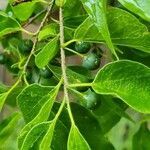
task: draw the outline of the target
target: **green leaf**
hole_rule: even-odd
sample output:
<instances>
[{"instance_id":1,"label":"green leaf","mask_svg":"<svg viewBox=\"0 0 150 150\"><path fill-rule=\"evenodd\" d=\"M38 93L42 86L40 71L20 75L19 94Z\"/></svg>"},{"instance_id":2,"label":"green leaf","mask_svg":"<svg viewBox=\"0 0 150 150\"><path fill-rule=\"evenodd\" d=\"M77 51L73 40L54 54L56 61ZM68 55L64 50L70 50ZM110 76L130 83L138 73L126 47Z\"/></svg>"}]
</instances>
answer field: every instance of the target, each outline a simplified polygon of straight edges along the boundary
<instances>
[{"instance_id":1,"label":"green leaf","mask_svg":"<svg viewBox=\"0 0 150 150\"><path fill-rule=\"evenodd\" d=\"M35 1L29 2L21 3L15 6L11 6L14 14L18 19L22 21L26 21L32 14L35 8L35 4L39 1L37 0L33 0Z\"/></svg>"},{"instance_id":2,"label":"green leaf","mask_svg":"<svg viewBox=\"0 0 150 150\"><path fill-rule=\"evenodd\" d=\"M73 115L73 117L75 121L75 123L81 133L91 148L93 150L99 150L99 148L104 149L114 150L113 146L112 145L104 136L102 132L101 127L97 119L92 113L92 111L88 110L81 106L77 104L73 103L71 103L71 108Z\"/></svg>"},{"instance_id":3,"label":"green leaf","mask_svg":"<svg viewBox=\"0 0 150 150\"><path fill-rule=\"evenodd\" d=\"M38 36L39 41L43 40L47 38L51 38L52 36L52 38L56 36L58 33L58 26L59 28L58 24L54 23L52 23L50 24L45 26L40 32Z\"/></svg>"},{"instance_id":4,"label":"green leaf","mask_svg":"<svg viewBox=\"0 0 150 150\"><path fill-rule=\"evenodd\" d=\"M140 112L145 113L150 113L150 100L149 102L150 96L150 92L149 94L150 88L150 69L147 67L139 63L131 61L125 60L121 60L123 61L118 61L110 63L104 66L97 74L92 84L92 89L93 87L94 91L100 94L107 94L114 95L119 98L121 99L131 107Z\"/></svg>"},{"instance_id":5,"label":"green leaf","mask_svg":"<svg viewBox=\"0 0 150 150\"><path fill-rule=\"evenodd\" d=\"M143 24L135 17L126 11L116 8L111 8L109 9L108 10L107 17L109 30L111 35L111 37L113 44L118 45L130 47L149 53L150 53L150 44L149 42L150 38L150 34L148 31L147 27ZM78 39L84 41L89 41L102 42L104 41L102 36L98 31L94 24L89 17L76 29L74 36L74 39Z\"/></svg>"},{"instance_id":6,"label":"green leaf","mask_svg":"<svg viewBox=\"0 0 150 150\"><path fill-rule=\"evenodd\" d=\"M101 41L99 40L103 41L103 38L94 24L91 19L91 17L90 19L89 17L85 19L83 23L79 25L77 29L75 31L74 35L74 39L77 39L83 41L83 40L86 41Z\"/></svg>"},{"instance_id":7,"label":"green leaf","mask_svg":"<svg viewBox=\"0 0 150 150\"><path fill-rule=\"evenodd\" d=\"M52 107L57 95L59 88L60 84L57 85L59 86L57 86L52 90L45 96L43 97L41 101L45 101L45 104L44 102L41 108L40 108L38 113L32 121L31 121L27 124L26 125L22 130L21 132L18 140L20 144L22 144L24 140L24 139L27 135L29 131L30 131L33 126L35 126L35 125L48 120Z\"/></svg>"},{"instance_id":8,"label":"green leaf","mask_svg":"<svg viewBox=\"0 0 150 150\"><path fill-rule=\"evenodd\" d=\"M86 76L82 74L78 71L75 71L75 69L70 69L73 67L69 68L71 67L68 67L66 73L67 73L68 81L71 83L75 83L88 82L90 77L92 76ZM60 79L62 75L62 72L61 67L50 65L49 64L50 69L57 78Z\"/></svg>"},{"instance_id":9,"label":"green leaf","mask_svg":"<svg viewBox=\"0 0 150 150\"><path fill-rule=\"evenodd\" d=\"M88 144L82 135L79 131L78 128L74 125L73 124L70 130L68 141L68 146L67 144L68 149L67 147L68 150L74 150L72 149L76 150L80 149L85 150L90 150L90 148Z\"/></svg>"},{"instance_id":10,"label":"green leaf","mask_svg":"<svg viewBox=\"0 0 150 150\"><path fill-rule=\"evenodd\" d=\"M62 112L59 117L59 119L64 126L69 130L71 128L71 124L70 119L68 114L68 110L64 107ZM59 103L56 101L53 106L52 110L52 114L51 112L49 119L52 120L53 120L58 111L60 107L61 103Z\"/></svg>"},{"instance_id":11,"label":"green leaf","mask_svg":"<svg viewBox=\"0 0 150 150\"><path fill-rule=\"evenodd\" d=\"M43 122L41 123L36 125L32 128L24 139L22 145L19 140L18 142L18 145L20 150L28 150L33 147L35 142L38 140L39 140L39 138L43 137L47 131L48 128L51 123L52 122Z\"/></svg>"},{"instance_id":12,"label":"green leaf","mask_svg":"<svg viewBox=\"0 0 150 150\"><path fill-rule=\"evenodd\" d=\"M42 86L37 84L33 84L31 85L30 85L24 88L22 92L21 92L17 98L18 104L21 111L26 122L30 122L38 113L42 106L45 102L45 100L44 98L42 102L42 97L43 97L49 93L52 89L52 87L50 87ZM39 93L40 90L40 95Z\"/></svg>"},{"instance_id":13,"label":"green leaf","mask_svg":"<svg viewBox=\"0 0 150 150\"><path fill-rule=\"evenodd\" d=\"M149 139L150 141L150 130L148 128L148 124L146 123L142 123L140 128L133 137L132 143L133 141L132 146L133 150L149 150L150 148Z\"/></svg>"},{"instance_id":14,"label":"green leaf","mask_svg":"<svg viewBox=\"0 0 150 150\"><path fill-rule=\"evenodd\" d=\"M108 14L108 19L109 29L111 33L111 37L114 44L116 45L120 45L130 47L144 51L150 53L150 44L149 42L150 38L150 34L148 31L147 27L143 24L135 17L129 13L123 10L116 8L111 8Z\"/></svg>"},{"instance_id":15,"label":"green leaf","mask_svg":"<svg viewBox=\"0 0 150 150\"><path fill-rule=\"evenodd\" d=\"M16 112L17 113L14 113L10 116L2 121L0 124L0 145L3 145L6 141L11 135L15 129L18 121L20 119L21 115L20 114Z\"/></svg>"},{"instance_id":16,"label":"green leaf","mask_svg":"<svg viewBox=\"0 0 150 150\"><path fill-rule=\"evenodd\" d=\"M0 12L0 37L1 37L7 34L14 32L19 31L21 28L20 24L13 18L9 16L3 12Z\"/></svg>"},{"instance_id":17,"label":"green leaf","mask_svg":"<svg viewBox=\"0 0 150 150\"><path fill-rule=\"evenodd\" d=\"M50 148L50 147L55 150L59 149L66 150L67 148L67 143L69 132L69 130L63 123L59 118L57 121L57 123L54 119L52 122L49 126L49 127L46 134L45 135L42 140L40 144L40 149L42 150L46 150Z\"/></svg>"},{"instance_id":18,"label":"green leaf","mask_svg":"<svg viewBox=\"0 0 150 150\"><path fill-rule=\"evenodd\" d=\"M36 55L35 60L36 65L40 68L42 68L46 66L49 62L50 61L52 60L57 53L58 51L58 37L55 37L55 38L50 41L50 42L46 44L44 48Z\"/></svg>"},{"instance_id":19,"label":"green leaf","mask_svg":"<svg viewBox=\"0 0 150 150\"><path fill-rule=\"evenodd\" d=\"M89 0L81 0L85 9L90 17L90 18L97 28L99 33L100 32L101 33L103 38L106 42L106 43L114 55L117 57L114 47L111 40L109 31L107 23L106 12L106 7L107 1L105 0L100 0L102 1L96 0L93 1Z\"/></svg>"},{"instance_id":20,"label":"green leaf","mask_svg":"<svg viewBox=\"0 0 150 150\"><path fill-rule=\"evenodd\" d=\"M51 145L53 137L55 125L55 123L53 120L51 124L50 124L46 134L45 135L43 139L40 144L40 149L38 150L45 150L49 149L49 148Z\"/></svg>"},{"instance_id":21,"label":"green leaf","mask_svg":"<svg viewBox=\"0 0 150 150\"><path fill-rule=\"evenodd\" d=\"M57 149L66 150L67 148L68 131L68 130L62 123L60 120L58 120L55 127L53 134L51 145L52 146L49 146L50 141L45 141L47 139L45 139L47 135L49 128L50 127L52 123L51 121L43 122L34 126L28 133L25 139L24 140L22 147L19 149L24 150L28 150L29 148L34 149L40 149L40 147L42 143L44 144L43 141L44 139L44 142L47 142L47 144L48 145L43 145L47 147L44 149L45 147L42 147L42 150L46 150L52 148L54 150L59 150ZM19 144L18 142L19 146L20 146L20 141Z\"/></svg>"},{"instance_id":22,"label":"green leaf","mask_svg":"<svg viewBox=\"0 0 150 150\"><path fill-rule=\"evenodd\" d=\"M119 1L121 4L132 12L138 15L142 18L147 21L150 21L150 10L149 12L150 5L150 1L148 0L119 0Z\"/></svg>"}]
</instances>

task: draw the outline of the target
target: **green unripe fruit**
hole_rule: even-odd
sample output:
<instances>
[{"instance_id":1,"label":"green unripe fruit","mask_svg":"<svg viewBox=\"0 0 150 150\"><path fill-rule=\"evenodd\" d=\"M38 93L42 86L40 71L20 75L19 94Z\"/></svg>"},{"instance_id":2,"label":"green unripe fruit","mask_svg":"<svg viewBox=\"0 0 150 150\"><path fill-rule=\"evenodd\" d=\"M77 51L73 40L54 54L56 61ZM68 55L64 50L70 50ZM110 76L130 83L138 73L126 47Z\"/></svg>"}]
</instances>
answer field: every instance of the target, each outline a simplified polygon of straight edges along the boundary
<instances>
[{"instance_id":1,"label":"green unripe fruit","mask_svg":"<svg viewBox=\"0 0 150 150\"><path fill-rule=\"evenodd\" d=\"M91 46L91 44L90 43L82 42L77 42L75 45L75 50L80 53L84 53L83 54L88 52L90 50Z\"/></svg>"},{"instance_id":2,"label":"green unripe fruit","mask_svg":"<svg viewBox=\"0 0 150 150\"><path fill-rule=\"evenodd\" d=\"M0 64L5 64L6 62L6 58L4 54L0 54Z\"/></svg>"},{"instance_id":3,"label":"green unripe fruit","mask_svg":"<svg viewBox=\"0 0 150 150\"><path fill-rule=\"evenodd\" d=\"M42 68L44 69L40 69L40 74L43 78L47 79L45 78L49 78L53 76L53 73L47 68Z\"/></svg>"},{"instance_id":4,"label":"green unripe fruit","mask_svg":"<svg viewBox=\"0 0 150 150\"><path fill-rule=\"evenodd\" d=\"M86 101L86 107L89 109L91 109L95 107L97 103L99 97L97 96L99 95L94 92L90 90L92 89L90 89L86 91L84 97Z\"/></svg>"},{"instance_id":5,"label":"green unripe fruit","mask_svg":"<svg viewBox=\"0 0 150 150\"><path fill-rule=\"evenodd\" d=\"M95 53L92 53L88 54L88 55L84 57L82 64L82 66L88 69L89 70L93 70L98 68L100 64L100 59Z\"/></svg>"},{"instance_id":6,"label":"green unripe fruit","mask_svg":"<svg viewBox=\"0 0 150 150\"><path fill-rule=\"evenodd\" d=\"M31 52L33 45L33 44L32 40L25 39L27 40L23 40L23 41L19 43L18 48L21 54L27 55L28 54Z\"/></svg>"}]
</instances>

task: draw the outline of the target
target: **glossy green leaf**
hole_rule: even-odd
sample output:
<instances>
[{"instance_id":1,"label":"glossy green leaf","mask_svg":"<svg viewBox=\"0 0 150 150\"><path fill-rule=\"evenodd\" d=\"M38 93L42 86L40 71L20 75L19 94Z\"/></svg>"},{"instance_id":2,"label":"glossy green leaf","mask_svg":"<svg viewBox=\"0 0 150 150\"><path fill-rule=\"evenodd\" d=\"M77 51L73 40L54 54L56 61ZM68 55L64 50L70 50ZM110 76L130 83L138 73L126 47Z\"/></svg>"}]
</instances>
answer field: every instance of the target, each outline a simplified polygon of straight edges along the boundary
<instances>
[{"instance_id":1,"label":"glossy green leaf","mask_svg":"<svg viewBox=\"0 0 150 150\"><path fill-rule=\"evenodd\" d=\"M149 102L150 96L150 92L149 94L150 88L150 69L147 67L139 63L131 61L125 60L121 60L123 61L118 61L110 63L104 66L97 74L92 84L92 89L93 87L94 91L100 94L107 94L114 95L119 98L121 99L131 107L140 112L145 113L150 113L150 100Z\"/></svg>"},{"instance_id":2,"label":"glossy green leaf","mask_svg":"<svg viewBox=\"0 0 150 150\"><path fill-rule=\"evenodd\" d=\"M119 0L119 1L121 4L132 12L138 15L144 19L145 20L150 22L150 10L149 12L150 5L150 1L148 0Z\"/></svg>"},{"instance_id":3,"label":"glossy green leaf","mask_svg":"<svg viewBox=\"0 0 150 150\"><path fill-rule=\"evenodd\" d=\"M13 18L9 16L3 12L0 12L0 37L1 37L7 34L14 32L19 31L21 28L20 24Z\"/></svg>"},{"instance_id":4,"label":"glossy green leaf","mask_svg":"<svg viewBox=\"0 0 150 150\"><path fill-rule=\"evenodd\" d=\"M150 43L149 45L150 34L148 31L147 27L143 24L135 17L129 13L123 10L116 8L111 8L108 14L108 20L109 28L111 35L112 40L115 45L118 45L130 47L144 51L150 53Z\"/></svg>"},{"instance_id":5,"label":"glossy green leaf","mask_svg":"<svg viewBox=\"0 0 150 150\"><path fill-rule=\"evenodd\" d=\"M104 149L114 150L113 146L112 145L105 137L102 132L101 127L97 119L92 113L92 111L88 110L85 108L77 104L73 103L71 103L71 108L76 125L83 136L89 145L92 150L99 150L99 148Z\"/></svg>"},{"instance_id":6,"label":"glossy green leaf","mask_svg":"<svg viewBox=\"0 0 150 150\"><path fill-rule=\"evenodd\" d=\"M55 37L55 38L50 41L50 42L46 44L44 48L36 55L35 60L36 65L40 68L42 68L46 66L49 62L50 61L52 60L57 53L58 51L58 37Z\"/></svg>"},{"instance_id":7,"label":"glossy green leaf","mask_svg":"<svg viewBox=\"0 0 150 150\"><path fill-rule=\"evenodd\" d=\"M82 135L79 131L78 128L74 125L73 124L70 130L68 141L68 147L67 145L68 149L67 147L68 150L74 150L72 149L76 150L80 149L85 150L90 150L91 149L86 141Z\"/></svg>"},{"instance_id":8,"label":"glossy green leaf","mask_svg":"<svg viewBox=\"0 0 150 150\"><path fill-rule=\"evenodd\" d=\"M106 42L106 43L111 50L114 55L116 56L115 50L111 40L109 31L107 23L106 12L106 7L107 1L105 0L100 0L102 1L96 0L81 0L85 9L90 17L90 18L97 28L99 33L100 32L101 33L103 38Z\"/></svg>"},{"instance_id":9,"label":"glossy green leaf","mask_svg":"<svg viewBox=\"0 0 150 150\"><path fill-rule=\"evenodd\" d=\"M12 115L0 122L0 145L4 144L6 141L10 136L12 134L16 127L17 123L21 116L20 114L16 112L17 113L13 113Z\"/></svg>"},{"instance_id":10,"label":"glossy green leaf","mask_svg":"<svg viewBox=\"0 0 150 150\"><path fill-rule=\"evenodd\" d=\"M39 41L43 40L47 38L51 38L52 36L52 38L56 36L58 32L57 33L58 29L58 25L56 23L52 23L50 24L45 26L40 32L38 36Z\"/></svg>"},{"instance_id":11,"label":"glossy green leaf","mask_svg":"<svg viewBox=\"0 0 150 150\"><path fill-rule=\"evenodd\" d=\"M49 93L51 91L52 87L50 87L42 86L37 84L33 84L31 85L30 85L24 88L22 92L19 94L18 99L17 97L19 107L21 111L26 122L30 122L38 113L42 106L45 102L45 100L44 98L42 102L42 97L43 97ZM40 95L39 93L40 90Z\"/></svg>"},{"instance_id":12,"label":"glossy green leaf","mask_svg":"<svg viewBox=\"0 0 150 150\"><path fill-rule=\"evenodd\" d=\"M31 2L30 1L28 2L22 3L15 6L12 6L12 9L14 14L18 19L22 21L26 21L32 14L35 8L35 4L39 1L37 0L35 0Z\"/></svg>"},{"instance_id":13,"label":"glossy green leaf","mask_svg":"<svg viewBox=\"0 0 150 150\"><path fill-rule=\"evenodd\" d=\"M138 19L126 11L116 8L109 8L108 11L107 15L108 25L111 36L111 37L113 44L118 45L130 47L146 52L150 53L150 44L149 42L150 38L150 34L146 26L137 20ZM76 30L74 36L75 39L77 39L85 41L89 41L102 42L104 41L102 36L98 31L98 30L93 23L90 18L87 18Z\"/></svg>"},{"instance_id":14,"label":"glossy green leaf","mask_svg":"<svg viewBox=\"0 0 150 150\"><path fill-rule=\"evenodd\" d=\"M133 137L132 144L132 149L135 150L149 150L150 148L149 139L150 141L150 130L148 129L148 125L147 123L143 123L142 125L141 123L141 126L139 130L137 131Z\"/></svg>"}]
</instances>

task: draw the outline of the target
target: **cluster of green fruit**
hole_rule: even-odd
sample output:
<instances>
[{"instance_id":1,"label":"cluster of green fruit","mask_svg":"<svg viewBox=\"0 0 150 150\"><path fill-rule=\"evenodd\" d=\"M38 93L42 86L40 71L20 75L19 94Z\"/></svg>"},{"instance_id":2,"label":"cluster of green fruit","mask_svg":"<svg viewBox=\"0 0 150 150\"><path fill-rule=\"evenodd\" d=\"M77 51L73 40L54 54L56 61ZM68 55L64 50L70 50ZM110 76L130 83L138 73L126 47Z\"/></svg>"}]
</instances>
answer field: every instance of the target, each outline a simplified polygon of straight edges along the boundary
<instances>
[{"instance_id":1,"label":"cluster of green fruit","mask_svg":"<svg viewBox=\"0 0 150 150\"><path fill-rule=\"evenodd\" d=\"M90 51L92 47L91 43L83 42L77 42L75 45L75 51L82 54L89 53L86 55L85 55L82 62L82 66L87 69L90 70L94 70L99 68L100 64L100 59L101 55L97 53L101 51L99 49L98 47L98 51L96 47L92 52L88 53L89 51Z\"/></svg>"},{"instance_id":2,"label":"cluster of green fruit","mask_svg":"<svg viewBox=\"0 0 150 150\"><path fill-rule=\"evenodd\" d=\"M77 42L76 44L75 42L74 50L79 53L82 54L86 54L83 59L82 62L82 66L87 69L90 70L94 70L99 68L100 64L100 59L102 56L102 51L98 48L100 47L94 47L91 43L83 42ZM94 109L98 104L100 102L99 95L97 94L89 88L90 89L88 89L84 92L82 92L83 96L85 100L85 103L83 103L84 106L89 109ZM92 49L92 53L91 51Z\"/></svg>"}]
</instances>

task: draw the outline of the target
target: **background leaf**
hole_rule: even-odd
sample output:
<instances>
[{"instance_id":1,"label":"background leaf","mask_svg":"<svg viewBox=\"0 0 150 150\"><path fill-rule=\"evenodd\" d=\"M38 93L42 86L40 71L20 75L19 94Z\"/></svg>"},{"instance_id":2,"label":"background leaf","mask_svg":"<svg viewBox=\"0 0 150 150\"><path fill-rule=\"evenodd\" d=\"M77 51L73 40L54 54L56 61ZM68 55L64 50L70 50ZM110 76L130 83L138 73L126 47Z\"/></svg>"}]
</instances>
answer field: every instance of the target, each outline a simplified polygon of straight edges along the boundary
<instances>
[{"instance_id":1,"label":"background leaf","mask_svg":"<svg viewBox=\"0 0 150 150\"><path fill-rule=\"evenodd\" d=\"M141 126L138 131L137 131L133 137L133 142L132 146L133 150L149 150L150 148L149 139L150 141L150 130L148 128L148 124L146 123L142 123Z\"/></svg>"},{"instance_id":2,"label":"background leaf","mask_svg":"<svg viewBox=\"0 0 150 150\"><path fill-rule=\"evenodd\" d=\"M117 99L113 97L109 96L100 96L101 100L100 106L99 104L94 110L93 108L92 112L96 117L99 122L100 125L102 129L103 133L107 133L109 131L120 121L121 117L124 117L128 119L128 120L132 120L131 119L127 114L125 111L127 107L122 101L120 104L120 99Z\"/></svg>"},{"instance_id":3,"label":"background leaf","mask_svg":"<svg viewBox=\"0 0 150 150\"><path fill-rule=\"evenodd\" d=\"M95 116L91 113L91 111L77 104L73 103L71 103L71 108L76 125L83 136L89 145L91 149L98 150L99 150L99 148L106 150L104 149L114 150L114 149L111 143L109 143L109 142L102 132L100 125L98 121Z\"/></svg>"}]
</instances>

